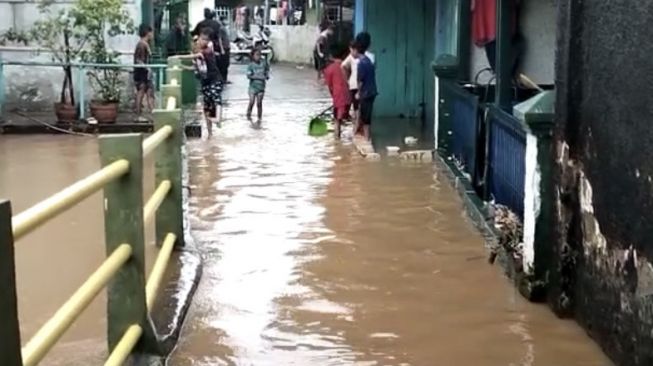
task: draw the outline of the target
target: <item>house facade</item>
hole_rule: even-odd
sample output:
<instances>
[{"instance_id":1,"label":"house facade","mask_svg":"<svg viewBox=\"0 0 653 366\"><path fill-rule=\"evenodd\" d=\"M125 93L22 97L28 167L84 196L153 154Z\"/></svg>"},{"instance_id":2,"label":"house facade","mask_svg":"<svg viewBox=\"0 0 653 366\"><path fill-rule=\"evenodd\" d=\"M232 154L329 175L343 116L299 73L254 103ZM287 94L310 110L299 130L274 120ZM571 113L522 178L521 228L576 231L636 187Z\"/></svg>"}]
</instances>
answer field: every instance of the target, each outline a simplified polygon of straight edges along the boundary
<instances>
[{"instance_id":1,"label":"house facade","mask_svg":"<svg viewBox=\"0 0 653 366\"><path fill-rule=\"evenodd\" d=\"M651 3L622 0L568 1L542 0L447 0L399 2L388 0L356 0L356 31L366 30L372 35L378 70L379 98L377 117L422 117L425 127L431 128L439 156L452 172L463 196L474 206L480 221L491 220L496 207L505 208L518 216L524 232L507 265L520 292L533 301L546 302L558 315L575 318L618 365L653 365L653 286L653 246L647 243L653 228L646 209L653 207L653 168L649 155L653 131L649 126L653 93L650 35Z\"/></svg>"}]
</instances>

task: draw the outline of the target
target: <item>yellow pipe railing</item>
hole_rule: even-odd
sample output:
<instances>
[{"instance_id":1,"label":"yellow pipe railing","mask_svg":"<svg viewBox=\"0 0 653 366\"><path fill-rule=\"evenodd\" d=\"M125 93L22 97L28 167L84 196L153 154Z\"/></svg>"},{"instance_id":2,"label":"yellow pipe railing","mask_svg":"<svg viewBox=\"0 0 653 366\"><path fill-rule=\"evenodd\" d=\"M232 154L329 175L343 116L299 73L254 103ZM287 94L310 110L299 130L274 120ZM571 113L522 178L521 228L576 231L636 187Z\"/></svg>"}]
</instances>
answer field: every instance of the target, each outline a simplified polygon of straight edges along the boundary
<instances>
[{"instance_id":1,"label":"yellow pipe railing","mask_svg":"<svg viewBox=\"0 0 653 366\"><path fill-rule=\"evenodd\" d=\"M142 147L143 151L143 156L146 157L151 153L164 141L173 133L172 126L166 125L158 130L143 141Z\"/></svg>"},{"instance_id":2,"label":"yellow pipe railing","mask_svg":"<svg viewBox=\"0 0 653 366\"><path fill-rule=\"evenodd\" d=\"M110 356L107 360L104 365L107 366L122 366L128 357L140 338L142 334L142 327L139 325L131 325L127 330L119 342L114 349Z\"/></svg>"},{"instance_id":3,"label":"yellow pipe railing","mask_svg":"<svg viewBox=\"0 0 653 366\"><path fill-rule=\"evenodd\" d=\"M118 247L54 315L32 338L22 349L23 361L23 366L34 366L38 364L57 341L73 323L81 313L107 284L130 257L132 253L131 245L123 244Z\"/></svg>"},{"instance_id":4,"label":"yellow pipe railing","mask_svg":"<svg viewBox=\"0 0 653 366\"><path fill-rule=\"evenodd\" d=\"M141 146L126 145L129 149L115 149L109 138L100 142L103 168L69 186L20 213L6 218L4 225L10 226L13 236L9 235L9 240L18 240L122 177L124 181L108 190L109 199L120 201L122 192L115 190L124 184L129 189L134 189L140 196L142 187L134 182L141 182L140 172L131 179L130 162L135 166L141 166L143 158L149 155L167 140L177 148L183 141L178 133L180 127L178 117L175 118L176 98L169 98L168 112L160 112L162 120L154 121L158 130L142 142L141 137L132 135L120 137L123 141L140 142ZM21 349L15 351L22 354L23 363L15 366L35 366L41 361L81 314L124 266L133 267L142 274L135 262L128 261L133 257L141 260L144 254L142 241L115 246L124 240L121 236L112 234L122 228L125 222L107 224L107 247L115 248L106 259ZM172 157L164 156L157 163L157 175L163 179L143 208L143 222L124 229L133 231L152 221L160 207L172 191L172 185L180 176L181 149L166 150ZM144 292L137 295L139 301L145 300L147 311L151 309L158 293L175 245L180 234L171 232L165 235ZM150 331L144 328L150 324L135 324L128 327L104 365L111 366L122 365L132 352L145 333L149 339ZM164 217L165 226L177 224L182 220L180 209L172 208ZM117 285L125 290L142 290L142 275L132 276L130 282ZM113 217L120 221L120 205L110 205L113 209L107 217ZM8 306L10 321L18 324L15 310ZM114 161L110 158L117 152L125 157ZM175 190L174 204L179 204L181 198ZM126 204L126 209L133 210L133 205ZM20 332L16 330L16 339L20 340ZM8 202L4 207L10 213ZM15 342L15 347L19 346L19 342ZM145 342L153 341L145 338Z\"/></svg>"},{"instance_id":5,"label":"yellow pipe railing","mask_svg":"<svg viewBox=\"0 0 653 366\"><path fill-rule=\"evenodd\" d=\"M147 282L146 287L146 300L147 308L151 309L153 303L156 298L162 279L170 259L176 238L176 234L168 233L163 242L160 250Z\"/></svg>"},{"instance_id":6,"label":"yellow pipe railing","mask_svg":"<svg viewBox=\"0 0 653 366\"><path fill-rule=\"evenodd\" d=\"M161 182L144 207L143 211L144 219L144 224L148 225L157 210L169 192L172 186L170 180L166 180Z\"/></svg>"},{"instance_id":7,"label":"yellow pipe railing","mask_svg":"<svg viewBox=\"0 0 653 366\"><path fill-rule=\"evenodd\" d=\"M111 164L83 179L78 181L57 193L18 214L13 216L12 221L12 227L14 240L18 240L44 223L50 220L69 209L101 189L108 183L120 177L129 171L129 162L126 160L119 160Z\"/></svg>"}]
</instances>

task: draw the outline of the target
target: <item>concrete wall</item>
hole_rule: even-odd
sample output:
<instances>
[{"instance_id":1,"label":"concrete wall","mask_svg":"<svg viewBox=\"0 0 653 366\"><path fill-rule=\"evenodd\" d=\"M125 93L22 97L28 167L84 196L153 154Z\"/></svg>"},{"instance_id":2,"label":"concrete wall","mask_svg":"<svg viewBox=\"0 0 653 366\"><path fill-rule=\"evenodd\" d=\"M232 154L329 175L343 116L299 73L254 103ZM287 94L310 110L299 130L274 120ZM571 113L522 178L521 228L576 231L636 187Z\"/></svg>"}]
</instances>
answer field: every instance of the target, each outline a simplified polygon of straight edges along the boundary
<instances>
[{"instance_id":1,"label":"concrete wall","mask_svg":"<svg viewBox=\"0 0 653 366\"><path fill-rule=\"evenodd\" d=\"M560 313L574 315L617 364L637 366L653 365L653 243L653 225L650 214L653 203L653 131L651 124L653 113L653 42L653 29L649 26L653 11L650 2L634 2L627 0L560 1L557 68L556 135L557 150L552 158L558 163L555 179L557 198L554 212L557 261L552 267L550 279L550 301Z\"/></svg>"},{"instance_id":2,"label":"concrete wall","mask_svg":"<svg viewBox=\"0 0 653 366\"><path fill-rule=\"evenodd\" d=\"M525 38L526 44L525 54L519 70L539 84L553 84L555 74L554 70L556 26L556 0L521 0L520 29ZM471 48L470 78L474 78L477 72L489 66L484 49L478 47L472 43ZM484 73L478 81L486 84L492 75L488 73Z\"/></svg>"},{"instance_id":3,"label":"concrete wall","mask_svg":"<svg viewBox=\"0 0 653 366\"><path fill-rule=\"evenodd\" d=\"M4 66L5 100L7 110L16 107L33 110L50 109L53 103L58 100L63 78L62 68L27 66ZM19 30L26 30L36 21L41 18L36 3L30 1L0 0L0 32L13 28ZM51 62L53 57L48 52L35 46L26 47L21 45L13 45L0 48L0 58L7 61L18 61ZM135 34L112 38L109 43L110 47L124 54L122 61L126 63L132 63L133 50L138 38ZM141 20L140 1L134 0L125 0L125 6L131 14L136 25ZM59 1L53 6L62 7L69 6L73 1ZM86 95L90 98L93 94L87 80L87 90Z\"/></svg>"},{"instance_id":4,"label":"concrete wall","mask_svg":"<svg viewBox=\"0 0 653 366\"><path fill-rule=\"evenodd\" d=\"M204 8L215 8L215 0L189 0L188 11L188 17L191 28L204 19Z\"/></svg>"},{"instance_id":5,"label":"concrete wall","mask_svg":"<svg viewBox=\"0 0 653 366\"><path fill-rule=\"evenodd\" d=\"M319 29L314 25L305 25L301 26L270 26L271 32L271 42L275 52L277 61L304 64L312 64L314 46L319 34Z\"/></svg>"}]
</instances>

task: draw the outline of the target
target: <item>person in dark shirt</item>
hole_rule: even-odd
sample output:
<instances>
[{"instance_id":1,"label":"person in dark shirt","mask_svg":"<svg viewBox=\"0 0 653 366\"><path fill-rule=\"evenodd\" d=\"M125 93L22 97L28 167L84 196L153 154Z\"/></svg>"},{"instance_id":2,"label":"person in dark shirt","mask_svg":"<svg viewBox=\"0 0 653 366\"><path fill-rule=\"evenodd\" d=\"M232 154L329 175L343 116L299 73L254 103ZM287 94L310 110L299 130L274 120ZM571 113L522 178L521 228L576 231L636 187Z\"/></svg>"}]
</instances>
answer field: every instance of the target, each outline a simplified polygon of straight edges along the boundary
<instances>
[{"instance_id":1,"label":"person in dark shirt","mask_svg":"<svg viewBox=\"0 0 653 366\"><path fill-rule=\"evenodd\" d=\"M196 72L201 82L201 88L203 100L205 118L207 126L208 135L211 136L212 132L213 123L219 124L221 117L222 97L223 81L218 66L218 59L212 47L212 43L210 37L211 29L206 29L201 33L197 42L198 50L194 55L196 68Z\"/></svg>"},{"instance_id":2,"label":"person in dark shirt","mask_svg":"<svg viewBox=\"0 0 653 366\"><path fill-rule=\"evenodd\" d=\"M134 83L136 91L135 111L137 115L137 119L142 122L147 121L142 115L143 100L146 99L148 110L152 111L154 103L154 86L152 80L151 70L146 67L135 67L133 75ZM140 39L137 44L134 53L134 57L133 61L135 65L146 65L150 63L151 53L149 44L153 37L153 30L151 26L143 23L139 28L139 33Z\"/></svg>"},{"instance_id":3,"label":"person in dark shirt","mask_svg":"<svg viewBox=\"0 0 653 366\"><path fill-rule=\"evenodd\" d=\"M173 56L184 53L184 50L187 50L188 40L185 21L183 17L179 16L176 20L174 28L170 30L168 37L166 46L168 56Z\"/></svg>"},{"instance_id":4,"label":"person in dark shirt","mask_svg":"<svg viewBox=\"0 0 653 366\"><path fill-rule=\"evenodd\" d=\"M220 38L220 30L221 26L219 22L215 18L215 14L210 8L204 8L204 15L205 19L199 22L191 33L192 37L200 36L203 31L207 28L211 30L210 39L213 43L214 49L219 52L222 52L222 48Z\"/></svg>"},{"instance_id":5,"label":"person in dark shirt","mask_svg":"<svg viewBox=\"0 0 653 366\"><path fill-rule=\"evenodd\" d=\"M229 83L228 78L228 72L230 64L230 49L231 41L229 31L227 25L227 19L222 16L221 21L220 38L223 52L220 56L220 63L219 67L221 72L224 83Z\"/></svg>"},{"instance_id":6,"label":"person in dark shirt","mask_svg":"<svg viewBox=\"0 0 653 366\"><path fill-rule=\"evenodd\" d=\"M316 42L314 49L314 59L315 67L318 73L318 81L323 77L323 69L327 66L327 62L329 58L328 52L330 45L332 41L331 39L334 33L334 27L330 24L325 30L321 32Z\"/></svg>"},{"instance_id":7,"label":"person in dark shirt","mask_svg":"<svg viewBox=\"0 0 653 366\"><path fill-rule=\"evenodd\" d=\"M245 6L244 13L243 31L246 33L249 33L250 31L251 17L251 11L249 6Z\"/></svg>"},{"instance_id":8,"label":"person in dark shirt","mask_svg":"<svg viewBox=\"0 0 653 366\"><path fill-rule=\"evenodd\" d=\"M357 75L358 83L358 93L357 98L360 104L359 120L362 127L364 136L369 142L370 138L370 130L372 122L373 107L375 99L378 93L376 84L375 67L371 60L365 54L370 43L357 41L354 42L353 52L353 56L358 59Z\"/></svg>"}]
</instances>

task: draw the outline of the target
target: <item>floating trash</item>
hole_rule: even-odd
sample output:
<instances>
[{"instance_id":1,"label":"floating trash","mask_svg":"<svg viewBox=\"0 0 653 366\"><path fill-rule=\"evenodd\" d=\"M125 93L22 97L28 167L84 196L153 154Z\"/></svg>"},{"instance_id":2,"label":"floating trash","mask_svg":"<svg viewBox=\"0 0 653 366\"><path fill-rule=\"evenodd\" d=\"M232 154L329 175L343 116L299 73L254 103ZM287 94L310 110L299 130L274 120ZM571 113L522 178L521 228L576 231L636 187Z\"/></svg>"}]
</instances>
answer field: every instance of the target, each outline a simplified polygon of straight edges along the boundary
<instances>
[{"instance_id":1,"label":"floating trash","mask_svg":"<svg viewBox=\"0 0 653 366\"><path fill-rule=\"evenodd\" d=\"M399 154L400 148L395 146L387 146L386 148L388 156L398 156Z\"/></svg>"},{"instance_id":2,"label":"floating trash","mask_svg":"<svg viewBox=\"0 0 653 366\"><path fill-rule=\"evenodd\" d=\"M415 145L417 144L418 140L417 138L411 136L407 136L406 138L405 136L404 142L405 144L410 146Z\"/></svg>"},{"instance_id":3,"label":"floating trash","mask_svg":"<svg viewBox=\"0 0 653 366\"><path fill-rule=\"evenodd\" d=\"M410 161L427 162L433 162L433 151L429 150L413 150L411 151L405 151L400 154L400 159Z\"/></svg>"}]
</instances>

